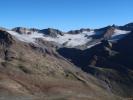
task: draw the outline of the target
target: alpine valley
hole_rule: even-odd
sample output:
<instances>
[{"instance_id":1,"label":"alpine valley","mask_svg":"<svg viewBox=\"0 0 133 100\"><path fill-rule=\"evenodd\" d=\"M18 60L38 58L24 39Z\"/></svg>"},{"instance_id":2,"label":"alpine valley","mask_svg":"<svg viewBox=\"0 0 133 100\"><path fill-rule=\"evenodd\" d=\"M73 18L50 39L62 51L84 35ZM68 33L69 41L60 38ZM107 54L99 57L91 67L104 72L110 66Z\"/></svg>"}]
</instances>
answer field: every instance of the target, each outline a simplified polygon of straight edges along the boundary
<instances>
[{"instance_id":1,"label":"alpine valley","mask_svg":"<svg viewBox=\"0 0 133 100\"><path fill-rule=\"evenodd\" d=\"M125 25L121 26L114 25L96 29L83 28L78 30L72 30L67 32L63 32L57 29L47 28L49 29L42 29L18 27L11 29L7 29L0 26L0 100L133 100L133 22Z\"/></svg>"}]
</instances>

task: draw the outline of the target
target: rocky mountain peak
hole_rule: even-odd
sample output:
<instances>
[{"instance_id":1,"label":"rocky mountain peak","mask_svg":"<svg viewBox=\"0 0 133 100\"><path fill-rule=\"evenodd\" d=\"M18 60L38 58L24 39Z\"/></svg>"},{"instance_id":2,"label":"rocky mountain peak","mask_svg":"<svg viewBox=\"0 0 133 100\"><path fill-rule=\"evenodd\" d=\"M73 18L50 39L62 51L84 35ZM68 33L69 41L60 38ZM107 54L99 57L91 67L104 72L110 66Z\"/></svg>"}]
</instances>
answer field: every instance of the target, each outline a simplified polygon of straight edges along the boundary
<instances>
[{"instance_id":1,"label":"rocky mountain peak","mask_svg":"<svg viewBox=\"0 0 133 100\"><path fill-rule=\"evenodd\" d=\"M99 38L110 39L112 35L113 35L116 28L115 25L110 26L112 25L102 28L93 30L97 33L96 34L94 37L95 38Z\"/></svg>"},{"instance_id":2,"label":"rocky mountain peak","mask_svg":"<svg viewBox=\"0 0 133 100\"><path fill-rule=\"evenodd\" d=\"M63 36L64 34L64 32L59 31L61 30L50 28L46 29L43 29L38 32L43 33L45 34L43 35L47 35L53 37L57 37L57 35L59 35Z\"/></svg>"},{"instance_id":3,"label":"rocky mountain peak","mask_svg":"<svg viewBox=\"0 0 133 100\"><path fill-rule=\"evenodd\" d=\"M110 39L115 32L115 27L111 27L113 26L109 27L108 27L103 34L104 36L103 35L104 39Z\"/></svg>"}]
</instances>

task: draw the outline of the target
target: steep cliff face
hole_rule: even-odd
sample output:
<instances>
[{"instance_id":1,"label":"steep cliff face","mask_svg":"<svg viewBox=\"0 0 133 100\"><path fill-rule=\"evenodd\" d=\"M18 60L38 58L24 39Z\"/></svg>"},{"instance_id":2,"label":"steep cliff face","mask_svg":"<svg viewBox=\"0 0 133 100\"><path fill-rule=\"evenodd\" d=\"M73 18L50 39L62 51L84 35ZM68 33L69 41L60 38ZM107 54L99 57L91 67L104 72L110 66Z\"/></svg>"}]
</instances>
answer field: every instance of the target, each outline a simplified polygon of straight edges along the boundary
<instances>
[{"instance_id":1,"label":"steep cliff face","mask_svg":"<svg viewBox=\"0 0 133 100\"><path fill-rule=\"evenodd\" d=\"M124 38L120 40L114 45L114 49L118 51L119 52L121 53L118 55L118 58L116 58L116 62L117 61L127 67L131 69L133 69L132 65L133 67L132 57L133 59L133 51L132 53L133 49L133 43L132 45L133 39L133 32L132 32L129 34Z\"/></svg>"}]
</instances>

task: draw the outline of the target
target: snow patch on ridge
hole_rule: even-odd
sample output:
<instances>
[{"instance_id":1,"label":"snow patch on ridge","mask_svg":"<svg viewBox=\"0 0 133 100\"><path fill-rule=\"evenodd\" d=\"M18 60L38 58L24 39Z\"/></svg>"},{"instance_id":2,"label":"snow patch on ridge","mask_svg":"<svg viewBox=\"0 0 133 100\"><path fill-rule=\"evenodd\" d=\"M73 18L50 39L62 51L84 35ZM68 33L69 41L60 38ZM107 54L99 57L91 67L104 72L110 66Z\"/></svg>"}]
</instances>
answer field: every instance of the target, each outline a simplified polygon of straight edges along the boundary
<instances>
[{"instance_id":1,"label":"snow patch on ridge","mask_svg":"<svg viewBox=\"0 0 133 100\"><path fill-rule=\"evenodd\" d=\"M130 33L130 31L121 30L117 29L115 29L115 31L113 32L115 32L113 36L121 35Z\"/></svg>"},{"instance_id":2,"label":"snow patch on ridge","mask_svg":"<svg viewBox=\"0 0 133 100\"><path fill-rule=\"evenodd\" d=\"M110 40L118 40L122 38L126 35L132 31L127 31L123 30L115 29L113 36L112 34L112 39Z\"/></svg>"},{"instance_id":3,"label":"snow patch on ridge","mask_svg":"<svg viewBox=\"0 0 133 100\"><path fill-rule=\"evenodd\" d=\"M43 38L43 34L35 32L34 32L30 34L20 34L16 32L12 31L8 31L9 33L21 41L31 43L35 43L35 39L38 38Z\"/></svg>"}]
</instances>

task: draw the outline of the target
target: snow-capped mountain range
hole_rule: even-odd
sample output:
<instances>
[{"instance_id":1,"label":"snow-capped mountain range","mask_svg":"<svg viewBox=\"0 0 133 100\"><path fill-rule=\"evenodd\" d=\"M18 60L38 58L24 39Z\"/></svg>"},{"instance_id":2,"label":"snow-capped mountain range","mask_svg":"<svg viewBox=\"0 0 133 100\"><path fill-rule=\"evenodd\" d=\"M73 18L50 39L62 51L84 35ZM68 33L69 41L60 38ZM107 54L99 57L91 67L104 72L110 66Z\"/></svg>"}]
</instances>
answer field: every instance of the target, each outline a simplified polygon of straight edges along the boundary
<instances>
[{"instance_id":1,"label":"snow-capped mountain range","mask_svg":"<svg viewBox=\"0 0 133 100\"><path fill-rule=\"evenodd\" d=\"M126 35L127 34L131 32L131 30L127 30L121 26L106 26L108 27L97 29L85 29L75 30L67 32L63 32L55 29L51 29L51 28L41 30L32 28L32 29L25 28L19 27L17 27L11 30L8 30L4 29L8 32L13 36L19 40L24 42L37 44L37 39L42 39L44 41L52 42L59 46L71 47L85 46L89 48L97 44L99 44L101 39L107 39L111 41L115 41L120 39ZM129 28L128 24L124 26L128 28Z\"/></svg>"}]
</instances>

